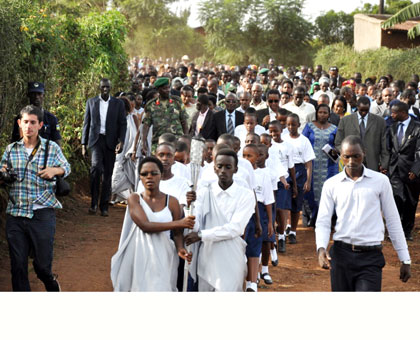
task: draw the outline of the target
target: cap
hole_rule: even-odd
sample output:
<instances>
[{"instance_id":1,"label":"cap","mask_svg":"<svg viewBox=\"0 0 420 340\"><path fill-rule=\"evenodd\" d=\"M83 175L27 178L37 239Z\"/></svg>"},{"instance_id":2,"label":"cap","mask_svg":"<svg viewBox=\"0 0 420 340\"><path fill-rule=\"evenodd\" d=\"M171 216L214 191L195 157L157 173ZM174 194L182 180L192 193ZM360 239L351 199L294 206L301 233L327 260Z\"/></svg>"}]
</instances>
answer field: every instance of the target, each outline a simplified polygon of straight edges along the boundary
<instances>
[{"instance_id":1,"label":"cap","mask_svg":"<svg viewBox=\"0 0 420 340\"><path fill-rule=\"evenodd\" d=\"M259 71L259 75L260 74L268 73L269 71L269 69L267 68L263 68Z\"/></svg>"},{"instance_id":2,"label":"cap","mask_svg":"<svg viewBox=\"0 0 420 340\"><path fill-rule=\"evenodd\" d=\"M158 88L162 86L169 85L169 78L165 77L160 77L162 78L158 78L153 84L155 88Z\"/></svg>"},{"instance_id":3,"label":"cap","mask_svg":"<svg viewBox=\"0 0 420 340\"><path fill-rule=\"evenodd\" d=\"M180 59L184 60L188 60L189 61L190 60L188 56L189 55L185 55Z\"/></svg>"},{"instance_id":4,"label":"cap","mask_svg":"<svg viewBox=\"0 0 420 340\"><path fill-rule=\"evenodd\" d=\"M28 93L35 92L39 93L43 93L45 92L44 85L43 83L39 82L28 82Z\"/></svg>"},{"instance_id":5,"label":"cap","mask_svg":"<svg viewBox=\"0 0 420 340\"><path fill-rule=\"evenodd\" d=\"M329 83L330 81L330 79L326 77L321 77L318 82L319 82L319 84L325 83Z\"/></svg>"}]
</instances>

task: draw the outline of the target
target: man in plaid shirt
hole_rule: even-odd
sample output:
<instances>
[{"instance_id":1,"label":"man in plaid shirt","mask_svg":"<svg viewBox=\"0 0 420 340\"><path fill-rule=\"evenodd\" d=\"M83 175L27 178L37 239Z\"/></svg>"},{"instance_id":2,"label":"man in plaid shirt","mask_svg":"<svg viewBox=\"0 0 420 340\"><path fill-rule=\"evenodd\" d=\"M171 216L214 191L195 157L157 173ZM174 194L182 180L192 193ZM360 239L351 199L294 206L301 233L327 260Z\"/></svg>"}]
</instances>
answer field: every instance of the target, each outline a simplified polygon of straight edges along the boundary
<instances>
[{"instance_id":1,"label":"man in plaid shirt","mask_svg":"<svg viewBox=\"0 0 420 340\"><path fill-rule=\"evenodd\" d=\"M10 184L9 200L6 212L6 234L11 262L12 284L14 291L30 291L28 276L28 259L29 251L32 247L34 254L33 266L38 277L44 284L47 291L60 291L60 287L55 275L52 274L53 245L56 221L54 208L62 208L54 193L54 176L67 176L70 172L70 166L56 142L50 141L47 162L44 169L46 145L46 139L39 137L39 131L43 125L43 111L32 105L28 105L21 110L18 122L23 134L23 139L8 145L1 160L2 169L0 171L13 170L17 175L17 179Z\"/></svg>"}]
</instances>

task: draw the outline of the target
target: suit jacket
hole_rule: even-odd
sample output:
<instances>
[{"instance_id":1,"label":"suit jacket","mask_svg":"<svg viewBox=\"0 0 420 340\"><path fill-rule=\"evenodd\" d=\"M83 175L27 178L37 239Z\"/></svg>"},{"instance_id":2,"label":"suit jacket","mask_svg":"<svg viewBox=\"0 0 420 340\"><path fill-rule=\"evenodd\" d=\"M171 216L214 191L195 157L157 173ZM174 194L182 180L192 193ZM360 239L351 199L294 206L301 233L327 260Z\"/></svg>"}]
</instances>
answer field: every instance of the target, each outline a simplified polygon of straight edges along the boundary
<instances>
[{"instance_id":1,"label":"suit jacket","mask_svg":"<svg viewBox=\"0 0 420 340\"><path fill-rule=\"evenodd\" d=\"M258 124L262 126L266 129L268 129L268 125L264 126L263 126L262 122L265 116L268 115L269 115L269 110L270 109L267 108L263 109L256 111Z\"/></svg>"},{"instance_id":2,"label":"suit jacket","mask_svg":"<svg viewBox=\"0 0 420 340\"><path fill-rule=\"evenodd\" d=\"M114 150L119 140L120 141L125 142L125 137L127 125L126 114L124 105L122 101L116 98L111 96L110 99L107 114L105 131L107 148ZM86 109L84 119L81 145L87 145L89 149L98 141L100 132L100 114L99 110L100 106L100 96L88 99L86 105Z\"/></svg>"},{"instance_id":3,"label":"suit jacket","mask_svg":"<svg viewBox=\"0 0 420 340\"><path fill-rule=\"evenodd\" d=\"M420 123L412 118L405 132L401 146L398 145L397 135L399 122L394 123L388 130L388 141L390 156L388 171L393 189L394 195L398 195L404 198L403 189L404 184L415 187L418 191L420 182ZM413 172L417 177L414 181L410 181L408 177L408 172ZM418 200L418 193L416 198Z\"/></svg>"},{"instance_id":4,"label":"suit jacket","mask_svg":"<svg viewBox=\"0 0 420 340\"><path fill-rule=\"evenodd\" d=\"M211 139L216 140L216 127L214 119L214 114L212 110L209 110L207 113L202 126L199 132L199 136L204 138L205 139ZM199 111L197 111L193 116L192 118L191 125L189 132L190 136L195 136L197 123L197 120L199 116Z\"/></svg>"},{"instance_id":5,"label":"suit jacket","mask_svg":"<svg viewBox=\"0 0 420 340\"><path fill-rule=\"evenodd\" d=\"M370 170L379 171L379 166L385 169L388 169L389 155L386 143L386 123L383 118L375 114L369 113L364 139L363 141L366 149L366 154L364 163ZM344 138L350 135L355 135L360 136L360 131L357 113L342 117L339 123L335 141L336 146L341 152L341 143Z\"/></svg>"},{"instance_id":6,"label":"suit jacket","mask_svg":"<svg viewBox=\"0 0 420 340\"><path fill-rule=\"evenodd\" d=\"M216 137L215 141L221 135L225 133L227 133L226 120L225 114L226 110L220 110L214 114L214 118L216 129ZM244 123L244 117L243 113L236 110L234 111L235 115L235 124L234 128L239 125L240 125Z\"/></svg>"}]
</instances>

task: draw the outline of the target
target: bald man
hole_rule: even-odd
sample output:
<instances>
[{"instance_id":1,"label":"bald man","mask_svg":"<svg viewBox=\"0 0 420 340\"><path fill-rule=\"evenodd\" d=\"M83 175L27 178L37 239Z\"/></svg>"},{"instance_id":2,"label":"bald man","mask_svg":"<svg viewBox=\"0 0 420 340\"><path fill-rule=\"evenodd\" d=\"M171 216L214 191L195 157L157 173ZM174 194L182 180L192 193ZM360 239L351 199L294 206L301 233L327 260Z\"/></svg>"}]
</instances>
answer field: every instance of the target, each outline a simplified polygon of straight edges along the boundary
<instances>
[{"instance_id":1,"label":"bald man","mask_svg":"<svg viewBox=\"0 0 420 340\"><path fill-rule=\"evenodd\" d=\"M244 116L243 113L236 110L238 106L238 100L236 95L232 93L228 93L225 99L225 103L226 109L222 110L215 113L214 118L216 126L216 131L217 139L221 135L225 133L234 134L234 130L236 126L243 124L244 120Z\"/></svg>"},{"instance_id":2,"label":"bald man","mask_svg":"<svg viewBox=\"0 0 420 340\"><path fill-rule=\"evenodd\" d=\"M250 106L252 98L251 93L245 91L240 94L239 99L240 106L236 109L238 111L244 113Z\"/></svg>"},{"instance_id":3,"label":"bald man","mask_svg":"<svg viewBox=\"0 0 420 340\"><path fill-rule=\"evenodd\" d=\"M376 114L384 118L390 116L391 112L390 107L389 108L390 103L394 98L394 94L391 88L386 88L382 90L382 97L383 103L379 105L376 102L372 103L372 106L370 112L374 114Z\"/></svg>"}]
</instances>

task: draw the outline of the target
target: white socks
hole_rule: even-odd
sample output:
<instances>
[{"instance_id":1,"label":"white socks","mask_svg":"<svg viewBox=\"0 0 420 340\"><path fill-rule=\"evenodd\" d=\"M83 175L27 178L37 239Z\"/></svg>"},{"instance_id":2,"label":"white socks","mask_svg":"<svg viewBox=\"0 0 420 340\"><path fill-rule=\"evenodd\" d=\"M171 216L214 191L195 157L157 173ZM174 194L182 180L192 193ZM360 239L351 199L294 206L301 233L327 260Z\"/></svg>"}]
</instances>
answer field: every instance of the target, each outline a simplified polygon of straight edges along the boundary
<instances>
[{"instance_id":1,"label":"white socks","mask_svg":"<svg viewBox=\"0 0 420 340\"><path fill-rule=\"evenodd\" d=\"M292 234L296 236L296 231L291 231L290 230L289 235Z\"/></svg>"},{"instance_id":2,"label":"white socks","mask_svg":"<svg viewBox=\"0 0 420 340\"><path fill-rule=\"evenodd\" d=\"M262 266L262 268L261 273L264 274L270 272L268 270L268 266Z\"/></svg>"},{"instance_id":3,"label":"white socks","mask_svg":"<svg viewBox=\"0 0 420 340\"><path fill-rule=\"evenodd\" d=\"M285 234L284 233L282 234L278 234L278 240L285 240Z\"/></svg>"},{"instance_id":4,"label":"white socks","mask_svg":"<svg viewBox=\"0 0 420 340\"><path fill-rule=\"evenodd\" d=\"M276 261L278 259L276 249L270 249L271 261Z\"/></svg>"},{"instance_id":5,"label":"white socks","mask_svg":"<svg viewBox=\"0 0 420 340\"><path fill-rule=\"evenodd\" d=\"M250 288L254 291L257 292L258 289L257 284L256 282L246 281L246 291L249 287Z\"/></svg>"}]
</instances>

